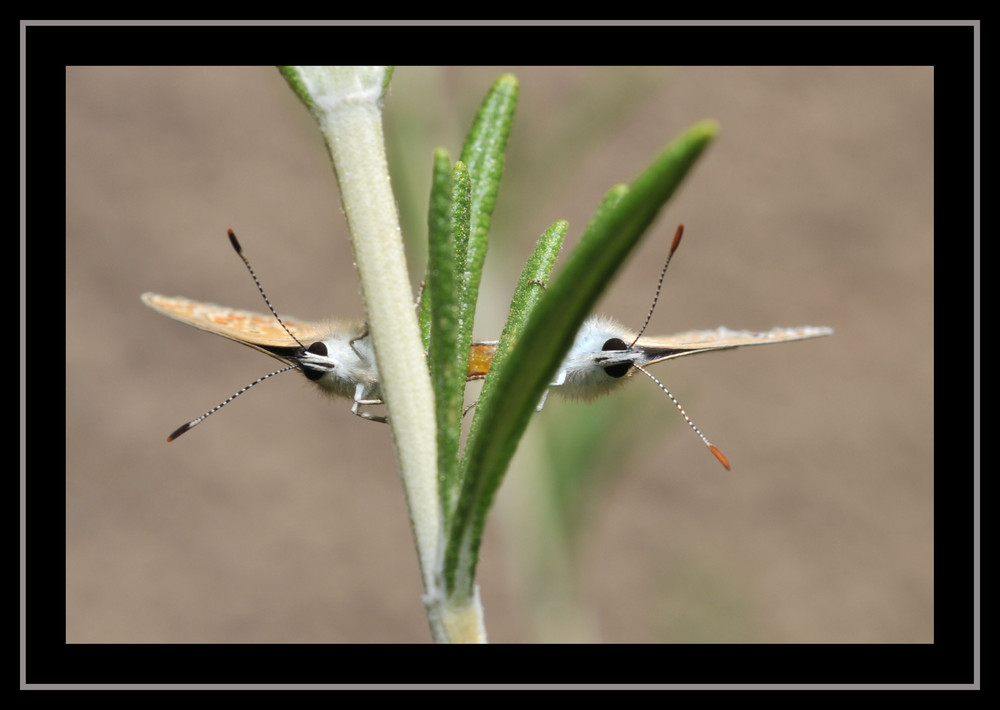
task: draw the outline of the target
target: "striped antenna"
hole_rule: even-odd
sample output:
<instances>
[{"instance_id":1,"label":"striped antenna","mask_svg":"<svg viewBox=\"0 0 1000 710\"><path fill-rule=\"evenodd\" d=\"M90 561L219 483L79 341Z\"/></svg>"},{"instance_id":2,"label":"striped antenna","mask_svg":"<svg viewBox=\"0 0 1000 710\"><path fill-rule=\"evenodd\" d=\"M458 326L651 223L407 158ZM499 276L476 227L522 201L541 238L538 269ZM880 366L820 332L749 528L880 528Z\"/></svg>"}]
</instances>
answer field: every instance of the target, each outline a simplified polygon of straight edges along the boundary
<instances>
[{"instance_id":1,"label":"striped antenna","mask_svg":"<svg viewBox=\"0 0 1000 710\"><path fill-rule=\"evenodd\" d=\"M183 425L170 434L167 439L167 442L171 442L183 434L232 401L237 397L254 386L275 375L294 369L298 369L299 365L290 365L265 375L250 383L199 417Z\"/></svg>"},{"instance_id":2,"label":"striped antenna","mask_svg":"<svg viewBox=\"0 0 1000 710\"><path fill-rule=\"evenodd\" d=\"M727 470L731 470L730 464L722 452L708 440L700 430L691 420L681 405L671 392L654 376L643 367L637 364L632 365L644 374L657 384L666 394L675 405L686 422L692 429L702 440L712 453Z\"/></svg>"},{"instance_id":3,"label":"striped antenna","mask_svg":"<svg viewBox=\"0 0 1000 710\"><path fill-rule=\"evenodd\" d=\"M237 239L233 230L229 229L228 234L231 244L246 266L254 281L262 297L271 313L282 327L301 347L305 348L304 344L295 336L278 315L269 300L264 290L249 261L244 254L241 246Z\"/></svg>"},{"instance_id":4,"label":"striped antenna","mask_svg":"<svg viewBox=\"0 0 1000 710\"><path fill-rule=\"evenodd\" d=\"M653 300L645 321L642 327L628 348L631 349L643 334L649 323L661 292L665 274L670 262L680 243L684 228L682 223L678 227L665 263L660 275Z\"/></svg>"},{"instance_id":5,"label":"striped antenna","mask_svg":"<svg viewBox=\"0 0 1000 710\"><path fill-rule=\"evenodd\" d=\"M287 366L269 373L248 384L220 403L199 417L186 423L177 429L168 436L167 442L171 442L192 428L254 386L278 374L294 369L301 369L300 365L296 364ZM231 244L246 266L269 310L288 335L305 350L305 347L280 318L267 297L258 278L249 261L244 254L241 246L233 230L229 228L228 233Z\"/></svg>"}]
</instances>

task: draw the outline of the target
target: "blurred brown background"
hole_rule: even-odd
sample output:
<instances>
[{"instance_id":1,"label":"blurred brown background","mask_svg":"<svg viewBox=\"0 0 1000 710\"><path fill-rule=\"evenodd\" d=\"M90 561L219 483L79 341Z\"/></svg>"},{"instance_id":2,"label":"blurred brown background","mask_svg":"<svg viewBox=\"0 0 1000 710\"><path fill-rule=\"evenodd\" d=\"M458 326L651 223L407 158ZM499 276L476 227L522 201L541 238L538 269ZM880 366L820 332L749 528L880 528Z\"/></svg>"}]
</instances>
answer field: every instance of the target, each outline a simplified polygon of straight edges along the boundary
<instances>
[{"instance_id":1,"label":"blurred brown background","mask_svg":"<svg viewBox=\"0 0 1000 710\"><path fill-rule=\"evenodd\" d=\"M586 404L551 401L533 425L491 515L478 574L490 641L576 640L618 642L932 642L933 638L932 69L919 67L699 68L408 68L397 68L385 106L398 199L407 236L422 241L432 149L442 144L456 157L476 106L496 76L511 70L521 81L521 96L497 211L476 333L482 340L497 337L514 281L536 237L556 218L570 220L569 250L607 187L631 179L667 141L698 119L716 118L723 130L607 294L599 310L635 327L642 324L676 223L687 226L649 332L659 334L694 328L816 324L835 327L834 338L708 355L660 365L655 371L734 466L724 472L654 384L637 377L602 421L609 432L640 433L616 461L577 550L575 594L556 623L544 610L546 586L563 587L558 551L548 579L532 575L548 542L528 516L546 429L564 430ZM334 177L313 121L274 68L72 68L68 69L67 336L67 641L72 642L429 642L418 572L388 429L351 416L348 401L324 399L294 372L262 384L171 445L165 435L275 366L258 353L158 316L138 300L146 289L262 311L265 307L225 235L233 227L279 312L307 319L362 314ZM410 272L419 281L423 258L415 251Z\"/></svg>"}]
</instances>

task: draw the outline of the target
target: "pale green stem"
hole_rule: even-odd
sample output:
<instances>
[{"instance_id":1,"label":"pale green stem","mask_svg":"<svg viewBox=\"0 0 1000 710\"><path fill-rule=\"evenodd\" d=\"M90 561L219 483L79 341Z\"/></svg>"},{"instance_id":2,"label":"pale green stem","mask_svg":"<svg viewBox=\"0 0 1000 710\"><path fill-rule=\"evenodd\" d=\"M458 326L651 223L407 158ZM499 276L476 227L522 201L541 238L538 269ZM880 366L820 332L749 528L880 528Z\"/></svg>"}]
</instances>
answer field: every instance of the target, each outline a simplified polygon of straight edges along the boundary
<instances>
[{"instance_id":1,"label":"pale green stem","mask_svg":"<svg viewBox=\"0 0 1000 710\"><path fill-rule=\"evenodd\" d=\"M420 338L396 208L385 156L380 104L386 67L296 67L297 74L314 104L310 106L329 148L339 184L343 209L347 219L369 327L373 341L399 465L415 535L426 589L433 585L432 569L438 544L440 517L436 479L436 442L433 392Z\"/></svg>"},{"instance_id":2,"label":"pale green stem","mask_svg":"<svg viewBox=\"0 0 1000 710\"><path fill-rule=\"evenodd\" d=\"M395 201L386 162L381 117L381 99L387 76L387 67L286 67L282 71L313 113L327 143L339 184L343 208L347 219L369 328L372 338L425 589L424 601L435 642L471 642L486 640L478 599L470 609L447 609L440 576L443 527L437 480L436 426L434 396L415 311Z\"/></svg>"}]
</instances>

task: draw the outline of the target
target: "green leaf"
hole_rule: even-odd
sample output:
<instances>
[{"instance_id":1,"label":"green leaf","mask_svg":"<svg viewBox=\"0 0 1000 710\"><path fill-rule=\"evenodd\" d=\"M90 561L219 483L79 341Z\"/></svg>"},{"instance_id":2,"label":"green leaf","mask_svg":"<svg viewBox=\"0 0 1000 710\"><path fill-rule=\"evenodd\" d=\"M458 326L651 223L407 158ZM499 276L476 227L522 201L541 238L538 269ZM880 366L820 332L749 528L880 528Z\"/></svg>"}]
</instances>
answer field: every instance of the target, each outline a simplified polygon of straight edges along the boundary
<instances>
[{"instance_id":1,"label":"green leaf","mask_svg":"<svg viewBox=\"0 0 1000 710\"><path fill-rule=\"evenodd\" d=\"M434 306L432 310L432 362L437 369L434 380L436 385L438 435L439 489L446 526L455 499L458 456L468 361L469 346L460 340L460 312L464 292L461 288L461 266L464 260L460 245L467 243L469 231L470 179L465 165L460 161L453 166L450 180L451 188L450 207L448 215L448 241L431 245L440 274L447 278L438 278L432 295ZM447 303L447 309L437 306Z\"/></svg>"},{"instance_id":2,"label":"green leaf","mask_svg":"<svg viewBox=\"0 0 1000 710\"><path fill-rule=\"evenodd\" d=\"M523 269L513 296L509 317L499 341L494 344L495 352L477 406L477 412L470 431L470 440L476 439L483 419L479 412L496 408L495 400L504 398L503 390L498 390L496 373L502 370L503 364L518 341L524 324L530 313L540 300L562 246L569 223L558 220L539 239L531 256ZM495 491L474 489L479 486L490 486L493 481L499 486L499 479L486 479L480 476L469 479L465 476L466 468L463 463L461 480L463 485L460 501L465 504L481 500L487 509ZM453 573L459 567L456 558L446 563L446 573ZM449 545L446 550L446 555L457 555L461 549L457 546ZM452 589L456 587L453 578L445 580L447 588ZM457 586L471 589L471 581ZM462 565L460 569L474 569L474 565Z\"/></svg>"},{"instance_id":3,"label":"green leaf","mask_svg":"<svg viewBox=\"0 0 1000 710\"><path fill-rule=\"evenodd\" d=\"M431 306L434 291L451 289L455 291L454 282L453 256L454 244L450 228L451 190L451 159L446 149L440 148L435 150L432 172L431 189L427 221L428 231L428 262L423 283L421 284L418 307L418 321L425 350L430 352L431 323ZM443 258L449 259L447 264L441 263ZM435 368L432 363L431 368L432 374ZM442 276L442 269L448 272ZM438 279L445 278L444 284Z\"/></svg>"},{"instance_id":4,"label":"green leaf","mask_svg":"<svg viewBox=\"0 0 1000 710\"><path fill-rule=\"evenodd\" d=\"M463 278L459 344L471 345L474 319L482 271L488 244L492 214L495 206L504 164L504 155L518 98L518 82L513 75L503 75L495 82L482 103L464 144L461 159L468 168L472 186L470 212L470 231L467 246L463 251L461 244L457 245L460 255L464 250L464 266L459 272Z\"/></svg>"},{"instance_id":5,"label":"green leaf","mask_svg":"<svg viewBox=\"0 0 1000 710\"><path fill-rule=\"evenodd\" d=\"M496 81L481 104L463 147L463 160L456 162L452 175L446 177L448 156L443 150L436 153L429 219L428 271L426 292L422 298L418 316L436 391L439 494L446 526L458 492L458 449L461 433L464 392L479 287L492 216L503 168L505 150L516 104L518 86L514 76L506 75Z\"/></svg>"},{"instance_id":6,"label":"green leaf","mask_svg":"<svg viewBox=\"0 0 1000 710\"><path fill-rule=\"evenodd\" d=\"M569 227L568 222L561 220L553 224L539 239L519 278L512 300L509 316L502 333L477 405L477 413L470 431L470 439L475 440L484 417L479 413L489 411L496 406L493 400L505 397L505 392L497 387L499 373L505 369L507 360L519 341L528 317L542 299Z\"/></svg>"},{"instance_id":7,"label":"green leaf","mask_svg":"<svg viewBox=\"0 0 1000 710\"><path fill-rule=\"evenodd\" d=\"M445 580L448 596L463 600L472 594L479 547L487 513L515 449L539 401L553 379L578 330L611 279L719 129L714 122L706 121L694 125L668 146L633 182L627 191L617 188L611 191L585 231L576 249L524 324L518 342L504 362L496 363L495 388L504 395L493 399L477 413L476 431L470 435L463 462L463 488L452 520L445 559Z\"/></svg>"},{"instance_id":8,"label":"green leaf","mask_svg":"<svg viewBox=\"0 0 1000 710\"><path fill-rule=\"evenodd\" d=\"M456 364L460 296L457 284L455 257L455 226L453 222L454 207L457 203L452 193L457 190L468 194L467 176L461 163L455 166L454 173L461 172L462 176L454 180L450 157L444 149L435 152L428 226L429 239L427 281L424 296L421 301L421 320L427 320L421 331L426 333L425 346L428 351L428 360L435 393L435 408L437 424L438 474L439 493L443 512L447 514L450 487L448 482L454 479L457 468L458 451L465 380L465 362L459 370Z\"/></svg>"}]
</instances>

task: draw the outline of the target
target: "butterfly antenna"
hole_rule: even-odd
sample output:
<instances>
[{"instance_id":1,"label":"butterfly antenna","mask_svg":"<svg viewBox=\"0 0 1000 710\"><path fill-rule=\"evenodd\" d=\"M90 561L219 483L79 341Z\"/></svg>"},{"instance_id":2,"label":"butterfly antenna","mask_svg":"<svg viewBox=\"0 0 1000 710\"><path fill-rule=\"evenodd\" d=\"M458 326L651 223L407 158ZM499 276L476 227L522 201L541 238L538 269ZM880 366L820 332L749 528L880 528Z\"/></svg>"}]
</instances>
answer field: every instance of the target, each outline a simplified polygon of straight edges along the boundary
<instances>
[{"instance_id":1,"label":"butterfly antenna","mask_svg":"<svg viewBox=\"0 0 1000 710\"><path fill-rule=\"evenodd\" d=\"M643 326L632 342L629 347L631 349L643 334L649 323L661 292L662 287L666 271L672 258L680 243L683 232L683 223L678 227L665 263L661 272L656 289L655 295Z\"/></svg>"},{"instance_id":2,"label":"butterfly antenna","mask_svg":"<svg viewBox=\"0 0 1000 710\"><path fill-rule=\"evenodd\" d=\"M301 347L305 348L304 344L295 336L278 315L269 300L264 290L249 261L244 254L242 248L235 235L232 229L228 229L228 235L233 247L245 264L248 270L255 282L259 291L270 311L282 327L299 345Z\"/></svg>"},{"instance_id":3,"label":"butterfly antenna","mask_svg":"<svg viewBox=\"0 0 1000 710\"><path fill-rule=\"evenodd\" d=\"M640 365L633 364L633 366L655 382L666 394L675 405L686 422L692 429L702 440L712 453L727 470L731 470L729 462L722 452L708 440L694 423L690 419L683 408L678 401L672 394L659 380Z\"/></svg>"},{"instance_id":4,"label":"butterfly antenna","mask_svg":"<svg viewBox=\"0 0 1000 710\"><path fill-rule=\"evenodd\" d=\"M297 364L279 369L261 377L247 385L216 406L199 417L183 425L170 434L167 439L167 442L171 442L192 428L248 390L252 387L275 375L280 374L289 370L298 369Z\"/></svg>"}]
</instances>

